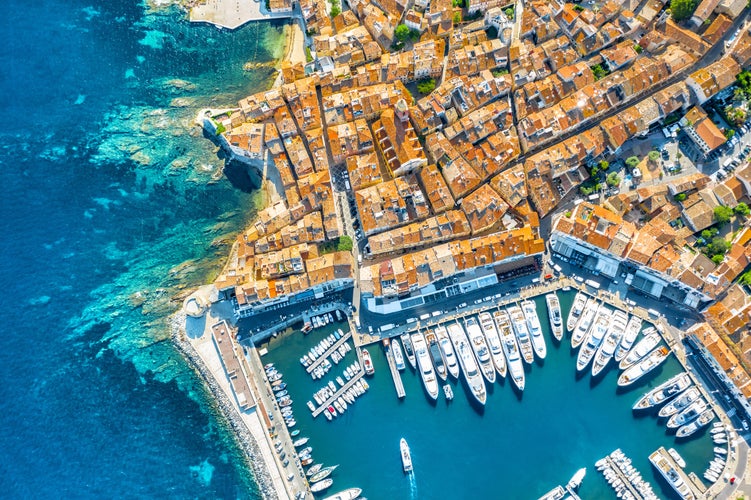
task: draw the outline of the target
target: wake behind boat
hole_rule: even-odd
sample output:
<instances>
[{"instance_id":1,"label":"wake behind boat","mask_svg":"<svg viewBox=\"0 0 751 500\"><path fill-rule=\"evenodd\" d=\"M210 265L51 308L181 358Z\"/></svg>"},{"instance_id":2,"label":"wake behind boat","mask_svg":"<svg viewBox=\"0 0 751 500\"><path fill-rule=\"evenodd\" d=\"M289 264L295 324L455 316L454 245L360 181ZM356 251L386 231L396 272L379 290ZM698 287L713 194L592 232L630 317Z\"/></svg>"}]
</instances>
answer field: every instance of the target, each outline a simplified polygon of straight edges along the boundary
<instances>
[{"instance_id":1,"label":"wake behind boat","mask_svg":"<svg viewBox=\"0 0 751 500\"><path fill-rule=\"evenodd\" d=\"M440 347L438 343L437 337L432 330L427 330L425 336L428 346L428 350L437 374L443 381L446 381L447 375L446 364Z\"/></svg>"},{"instance_id":2,"label":"wake behind boat","mask_svg":"<svg viewBox=\"0 0 751 500\"><path fill-rule=\"evenodd\" d=\"M467 334L474 353L479 363L483 375L491 384L495 382L496 374L490 355L486 340L476 319L472 317L465 320L465 325Z\"/></svg>"},{"instance_id":3,"label":"wake behind boat","mask_svg":"<svg viewBox=\"0 0 751 500\"><path fill-rule=\"evenodd\" d=\"M523 359L526 363L531 364L534 360L534 352L531 340L525 319L522 311L519 306L513 306L508 308L508 314L518 341L519 348Z\"/></svg>"},{"instance_id":4,"label":"wake behind boat","mask_svg":"<svg viewBox=\"0 0 751 500\"><path fill-rule=\"evenodd\" d=\"M568 316L567 320L566 327L568 331L573 331L580 319L583 312L588 299L586 295L582 292L578 292L575 297L573 304Z\"/></svg>"},{"instance_id":5,"label":"wake behind boat","mask_svg":"<svg viewBox=\"0 0 751 500\"><path fill-rule=\"evenodd\" d=\"M626 327L625 332L617 349L614 355L615 362L620 362L627 354L632 347L640 331L643 322L641 318L632 315Z\"/></svg>"},{"instance_id":6,"label":"wake behind boat","mask_svg":"<svg viewBox=\"0 0 751 500\"><path fill-rule=\"evenodd\" d=\"M411 339L417 360L417 363L426 391L433 400L437 400L439 389L433 366L427 348L426 340L420 332L411 334Z\"/></svg>"},{"instance_id":7,"label":"wake behind boat","mask_svg":"<svg viewBox=\"0 0 751 500\"><path fill-rule=\"evenodd\" d=\"M443 353L449 374L454 378L458 378L460 374L460 370L457 358L450 340L445 326L441 325L434 330Z\"/></svg>"},{"instance_id":8,"label":"wake behind boat","mask_svg":"<svg viewBox=\"0 0 751 500\"><path fill-rule=\"evenodd\" d=\"M517 340L512 329L508 315L506 311L500 310L493 313L493 315L496 326L501 338L503 350L508 361L508 369L514 383L520 391L523 391L525 386L525 376L524 369Z\"/></svg>"},{"instance_id":9,"label":"wake behind boat","mask_svg":"<svg viewBox=\"0 0 751 500\"><path fill-rule=\"evenodd\" d=\"M413 369L416 369L416 360L412 344L411 345L410 335L407 333L405 333L400 336L400 339L404 348L404 353L406 354L408 362L409 362Z\"/></svg>"},{"instance_id":10,"label":"wake behind boat","mask_svg":"<svg viewBox=\"0 0 751 500\"><path fill-rule=\"evenodd\" d=\"M521 303L522 309L531 338L532 344L536 355L541 359L545 359L546 355L546 345L545 340L542 334L541 325L537 313L535 301L526 300Z\"/></svg>"},{"instance_id":11,"label":"wake behind boat","mask_svg":"<svg viewBox=\"0 0 751 500\"><path fill-rule=\"evenodd\" d=\"M580 318L572 334L571 343L573 348L578 348L585 339L591 327L599 307L598 302L593 298L589 298L586 303Z\"/></svg>"},{"instance_id":12,"label":"wake behind boat","mask_svg":"<svg viewBox=\"0 0 751 500\"><path fill-rule=\"evenodd\" d=\"M612 312L608 307L601 305L598 311L595 321L580 350L577 357L577 371L581 371L585 369L593 357L604 338L608 330Z\"/></svg>"},{"instance_id":13,"label":"wake behind boat","mask_svg":"<svg viewBox=\"0 0 751 500\"><path fill-rule=\"evenodd\" d=\"M469 345L469 341L463 329L459 323L451 323L448 327L448 332L456 352L466 381L474 397L480 404L485 405L487 394L484 382L475 358Z\"/></svg>"},{"instance_id":14,"label":"wake behind boat","mask_svg":"<svg viewBox=\"0 0 751 500\"><path fill-rule=\"evenodd\" d=\"M595 356L592 367L592 376L595 377L605 368L612 358L619 344L627 326L628 320L627 314L620 310L615 310L612 316L611 324L604 340L600 345Z\"/></svg>"},{"instance_id":15,"label":"wake behind boat","mask_svg":"<svg viewBox=\"0 0 751 500\"><path fill-rule=\"evenodd\" d=\"M545 295L551 329L556 340L560 341L563 336L563 327L562 318L559 300L555 292Z\"/></svg>"},{"instance_id":16,"label":"wake behind boat","mask_svg":"<svg viewBox=\"0 0 751 500\"><path fill-rule=\"evenodd\" d=\"M507 370L506 358L505 358L502 347L500 337L494 323L492 316L487 312L483 312L478 315L480 325L489 346L492 360L496 370L501 377L505 377Z\"/></svg>"}]
</instances>

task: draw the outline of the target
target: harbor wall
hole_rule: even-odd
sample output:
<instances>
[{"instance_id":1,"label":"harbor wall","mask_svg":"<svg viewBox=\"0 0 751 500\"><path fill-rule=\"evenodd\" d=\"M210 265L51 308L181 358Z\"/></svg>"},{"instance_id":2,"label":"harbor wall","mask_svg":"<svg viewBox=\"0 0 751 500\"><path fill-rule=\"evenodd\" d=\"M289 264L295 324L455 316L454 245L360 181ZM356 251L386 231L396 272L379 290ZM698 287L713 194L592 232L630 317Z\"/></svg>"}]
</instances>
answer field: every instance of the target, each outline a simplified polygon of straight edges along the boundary
<instances>
[{"instance_id":1,"label":"harbor wall","mask_svg":"<svg viewBox=\"0 0 751 500\"><path fill-rule=\"evenodd\" d=\"M239 446L243 453L246 467L253 472L253 476L262 497L269 500L275 500L280 497L274 486L266 463L263 459L259 446L254 437L243 421L236 408L225 392L216 381L213 375L188 339L184 328L185 320L185 313L181 311L171 316L172 331L171 335L173 344L199 376L213 396L219 414L225 418L233 432Z\"/></svg>"}]
</instances>

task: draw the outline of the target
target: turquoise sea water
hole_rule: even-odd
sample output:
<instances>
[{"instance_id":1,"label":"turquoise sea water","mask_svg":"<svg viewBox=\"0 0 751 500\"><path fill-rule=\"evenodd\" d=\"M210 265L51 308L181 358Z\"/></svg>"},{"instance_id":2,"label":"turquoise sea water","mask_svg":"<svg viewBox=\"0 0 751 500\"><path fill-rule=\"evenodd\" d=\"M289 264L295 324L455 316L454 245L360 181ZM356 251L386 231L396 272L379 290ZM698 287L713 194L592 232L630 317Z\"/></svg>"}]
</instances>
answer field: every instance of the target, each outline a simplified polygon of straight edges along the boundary
<instances>
[{"instance_id":1,"label":"turquoise sea water","mask_svg":"<svg viewBox=\"0 0 751 500\"><path fill-rule=\"evenodd\" d=\"M230 435L215 414L209 395L169 342L168 316L180 306L182 293L216 275L236 234L254 215L258 200L253 187L240 170L228 181L214 145L191 123L199 107L229 105L246 95L269 87L275 75L273 64L284 44L282 23L253 23L233 33L189 24L175 7L154 11L135 0L42 0L31 2L9 0L0 19L0 98L5 118L0 124L1 235L0 284L3 290L3 336L0 358L0 487L3 498L220 497L258 496ZM252 72L242 71L246 61L273 63Z\"/></svg>"},{"instance_id":2,"label":"turquoise sea water","mask_svg":"<svg viewBox=\"0 0 751 500\"><path fill-rule=\"evenodd\" d=\"M687 470L701 474L712 456L712 444L707 434L680 444L653 415L634 415L630 407L645 391L682 370L674 356L632 390L620 391L616 387L617 373L612 364L605 375L593 381L590 376L576 377L575 354L566 338L559 346L550 333L544 297L535 299L548 344L547 358L527 368L525 392L519 396L508 379L492 386L485 409L476 410L462 382L452 382L456 397L448 404L441 393L436 405L425 395L420 377L408 367L402 374L407 397L398 401L381 346L369 346L377 373L368 380L372 389L332 423L320 416L314 421L305 403L315 391L355 359L354 351L320 383L310 380L298 360L309 348L340 325L318 330L305 337L298 332L272 341L263 362L274 362L283 374L294 401L295 416L302 435L310 437L314 460L328 464L341 464L335 473L333 491L356 486L364 489L363 495L374 499L397 498L536 498L558 484L565 484L579 467L587 467L587 475L579 493L585 499L616 498L613 492L594 466L594 462L617 448L622 448L660 496L670 498L670 491L662 479L655 476L647 456L660 446L675 447L687 462ZM413 479L403 475L399 453L399 439L405 436L411 448L415 472ZM573 292L559 292L565 315L573 302Z\"/></svg>"}]
</instances>

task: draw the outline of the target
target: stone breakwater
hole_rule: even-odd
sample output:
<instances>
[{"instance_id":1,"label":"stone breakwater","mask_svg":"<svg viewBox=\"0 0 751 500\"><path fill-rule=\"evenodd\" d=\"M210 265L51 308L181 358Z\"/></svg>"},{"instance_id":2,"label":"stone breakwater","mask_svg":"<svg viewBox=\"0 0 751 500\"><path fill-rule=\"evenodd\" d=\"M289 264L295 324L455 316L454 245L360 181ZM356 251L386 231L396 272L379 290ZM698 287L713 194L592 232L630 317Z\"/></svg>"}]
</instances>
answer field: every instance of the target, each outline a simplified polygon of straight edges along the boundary
<instances>
[{"instance_id":1,"label":"stone breakwater","mask_svg":"<svg viewBox=\"0 0 751 500\"><path fill-rule=\"evenodd\" d=\"M274 486L266 464L262 457L258 444L225 392L218 384L213 375L186 337L186 333L183 326L186 320L185 313L181 310L170 317L171 335L173 343L189 364L198 374L213 396L219 413L228 421L229 425L237 439L240 448L243 452L247 468L253 472L253 476L263 499L276 500L279 496Z\"/></svg>"}]
</instances>

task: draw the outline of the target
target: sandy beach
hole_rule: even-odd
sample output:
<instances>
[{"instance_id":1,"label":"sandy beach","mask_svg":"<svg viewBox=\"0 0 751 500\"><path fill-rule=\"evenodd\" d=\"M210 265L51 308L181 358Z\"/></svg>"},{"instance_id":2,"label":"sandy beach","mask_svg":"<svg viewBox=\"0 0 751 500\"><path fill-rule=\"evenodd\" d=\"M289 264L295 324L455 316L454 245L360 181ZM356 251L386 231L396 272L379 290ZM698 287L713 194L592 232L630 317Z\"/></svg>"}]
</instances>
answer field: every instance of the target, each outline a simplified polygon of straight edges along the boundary
<instances>
[{"instance_id":1,"label":"sandy beach","mask_svg":"<svg viewBox=\"0 0 751 500\"><path fill-rule=\"evenodd\" d=\"M306 64L305 43L305 35L301 28L298 20L296 20L287 27L287 38L285 44L284 56L279 61L279 65L283 61L289 61L293 64L298 62ZM280 86L282 83L281 71L280 71L273 86L276 87Z\"/></svg>"}]
</instances>

